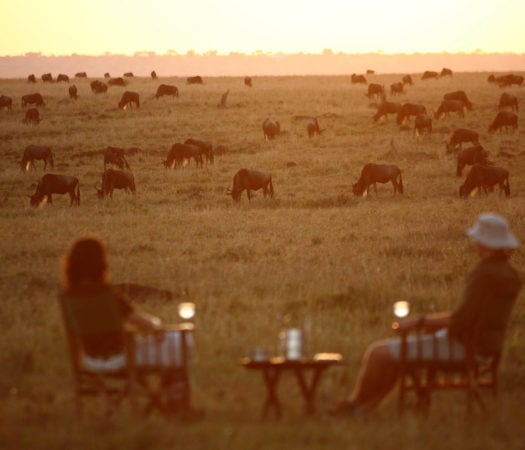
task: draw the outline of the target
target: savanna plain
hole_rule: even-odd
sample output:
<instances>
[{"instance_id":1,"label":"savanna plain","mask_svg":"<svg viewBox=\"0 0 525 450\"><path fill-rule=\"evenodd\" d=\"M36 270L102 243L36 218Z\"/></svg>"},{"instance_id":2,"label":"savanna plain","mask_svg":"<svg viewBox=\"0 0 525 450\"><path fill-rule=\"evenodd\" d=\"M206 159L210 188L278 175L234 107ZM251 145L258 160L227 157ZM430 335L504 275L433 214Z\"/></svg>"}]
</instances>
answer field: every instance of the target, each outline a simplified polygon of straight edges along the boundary
<instances>
[{"instance_id":1,"label":"savanna plain","mask_svg":"<svg viewBox=\"0 0 525 450\"><path fill-rule=\"evenodd\" d=\"M110 87L107 94L92 94L88 79L73 79L81 97L70 101L65 83L29 85L25 79L0 79L0 93L13 98L13 110L0 110L0 215L1 239L0 447L7 449L300 449L354 448L359 449L525 449L525 308L522 294L514 310L501 367L501 391L497 401L489 399L489 413L465 416L464 393L437 393L427 417L410 412L398 418L394 394L367 420L333 418L324 413L352 389L365 346L375 339L391 336L392 304L398 300L410 300L413 314L452 309L458 303L467 273L478 259L464 232L481 212L492 211L505 215L519 238L525 243L525 123L520 116L518 132L487 133L503 90L517 96L522 107L525 103L525 89L516 87L502 89L487 82L488 73L456 73L451 77L423 81L418 73L404 94L388 100L424 104L430 113L437 109L444 93L463 89L475 106L462 118L454 114L434 122L432 135L415 136L412 121L401 129L393 116L374 123L375 99L366 98L366 86L350 83L350 76L318 77L253 77L253 88L245 86L242 78L204 78L204 85L186 85L184 78L130 78L126 87ZM59 259L75 238L90 233L98 235L108 246L112 282L131 283L172 291L172 300L153 296L135 298L141 307L168 322L177 321L177 302L196 302L196 359L192 367L193 404L206 410L206 418L195 422L167 421L159 416L137 420L126 407L108 421L97 401L89 402L83 422L75 418L70 366L57 298L61 285ZM346 364L326 371L316 396L317 415L303 415L303 402L294 379L285 375L279 388L284 410L282 421L259 419L266 392L260 374L245 370L238 362L255 346L278 352L278 333L286 323L306 327L306 353L340 352ZM475 129L492 162L510 170L510 198L495 192L460 199L455 154L447 153L445 144L454 128ZM52 146L56 168L46 171L76 176L80 179L81 206L70 208L68 196L53 196L53 205L31 208L28 197L44 173L42 161L36 161L37 171L23 172L18 164L27 144ZM103 149L108 146L124 147L138 188L135 196L116 190L112 199L98 201L94 187L103 172ZM190 164L170 171L161 164L173 144L191 137L228 149L202 170ZM405 194L393 195L392 185L380 185L366 197L354 197L351 187L366 162L396 164L401 168ZM225 194L237 170L246 166L272 173L275 198L264 198L259 190L250 203L244 194L239 204ZM42 120L37 126L23 124L22 94L41 92L47 105L39 108ZM264 140L261 125L267 116L279 121L284 133L271 143ZM124 89L140 93L141 108L117 109L117 104ZM159 83L178 85L180 97L153 98ZM405 74L373 74L367 80L389 87ZM309 139L306 132L306 118L317 115L323 134ZM525 268L524 249L517 249L512 259L521 274ZM226 108L217 108L222 94L230 90Z\"/></svg>"}]
</instances>

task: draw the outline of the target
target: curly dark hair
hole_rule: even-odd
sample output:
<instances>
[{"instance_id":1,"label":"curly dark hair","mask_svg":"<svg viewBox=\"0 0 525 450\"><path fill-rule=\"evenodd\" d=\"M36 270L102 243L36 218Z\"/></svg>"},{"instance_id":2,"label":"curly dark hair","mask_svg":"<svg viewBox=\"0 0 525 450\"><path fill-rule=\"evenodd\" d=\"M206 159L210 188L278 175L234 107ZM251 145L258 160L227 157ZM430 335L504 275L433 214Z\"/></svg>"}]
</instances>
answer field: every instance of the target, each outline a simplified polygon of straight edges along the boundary
<instances>
[{"instance_id":1,"label":"curly dark hair","mask_svg":"<svg viewBox=\"0 0 525 450\"><path fill-rule=\"evenodd\" d=\"M103 285L107 283L107 269L108 269L106 248L102 241L95 237L84 237L75 241L63 259L63 275L66 286L72 290L86 284Z\"/></svg>"}]
</instances>

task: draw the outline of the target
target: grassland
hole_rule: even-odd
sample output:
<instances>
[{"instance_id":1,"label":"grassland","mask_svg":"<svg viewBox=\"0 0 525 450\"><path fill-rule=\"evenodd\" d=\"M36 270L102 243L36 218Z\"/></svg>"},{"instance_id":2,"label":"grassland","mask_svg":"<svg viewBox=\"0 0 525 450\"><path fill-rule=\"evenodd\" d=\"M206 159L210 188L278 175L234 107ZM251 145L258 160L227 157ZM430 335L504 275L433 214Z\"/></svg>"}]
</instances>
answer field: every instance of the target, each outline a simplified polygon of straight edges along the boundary
<instances>
[{"instance_id":1,"label":"grassland","mask_svg":"<svg viewBox=\"0 0 525 450\"><path fill-rule=\"evenodd\" d=\"M88 80L75 80L81 98L69 101L66 84L29 84L24 80L0 80L0 93L14 98L13 111L0 111L0 226L2 231L0 285L2 304L0 311L0 448L109 449L119 448L158 449L178 448L205 449L385 448L524 449L525 435L521 410L525 396L525 308L522 297L516 305L501 368L502 392L490 415L464 419L463 395L437 395L428 419L411 414L397 418L395 398L388 399L370 421L333 420L321 413L351 390L365 345L375 339L390 336L391 304L398 299L411 300L414 313L452 309L458 302L465 276L477 261L464 232L481 211L496 211L508 217L516 234L525 242L525 181L524 122L517 133L488 134L487 129L495 115L501 89L486 82L486 73L457 73L451 78L423 81L414 73L415 84L395 101L421 103L430 111L436 110L444 93L463 88L475 106L463 119L454 115L434 123L434 134L419 137L397 126L393 117L374 124L364 85L351 85L349 77L254 77L252 89L244 86L241 78L206 78L203 86L187 86L181 78L132 79L127 88L141 93L141 108L121 111L116 107L124 88L111 87L106 95L92 95ZM195 404L208 410L206 419L195 424L169 423L156 416L140 423L125 411L108 423L93 406L83 424L74 420L71 378L56 298L61 286L58 260L70 243L84 233L95 233L108 243L112 281L137 283L173 291L175 300L135 299L166 321L175 321L177 302L188 299L197 303L197 359L193 368ZM275 352L284 317L299 325L308 325L307 352L342 352L347 365L328 371L316 396L320 413L312 418L304 418L298 387L287 377L280 387L285 409L282 422L261 422L258 417L265 393L259 374L245 372L238 363L251 347L264 346ZM457 195L461 180L455 176L455 156L445 152L445 142L456 126L477 130L494 163L509 169L512 195L508 198L493 194L460 200ZM54 205L31 209L28 197L44 172L39 161L37 172L22 172L17 163L28 144L52 145L57 172L79 177L82 206L70 209L67 196L54 196ZM98 201L93 187L103 173L102 150L109 145L135 149L127 155L137 183L136 197L116 191L111 201ZM229 150L202 171L191 164L180 170L165 170L161 163L172 144L191 137L207 140ZM378 196L354 197L351 188L366 162L395 163L402 169L405 195L393 197L391 185L378 185ZM245 196L238 205L225 195L237 170L245 166L272 172L276 196L265 200L260 193L249 203ZM23 125L20 96L34 92L42 93L46 103L39 126ZM272 143L264 142L260 123L270 115L288 132ZM308 140L303 117L318 115L323 134ZM178 85L180 98L152 98L159 83ZM388 86L402 76L377 74L368 79ZM512 259L521 273L525 265L524 250L518 250ZM217 108L222 93L229 89L228 109ZM525 90L508 88L524 105Z\"/></svg>"}]
</instances>

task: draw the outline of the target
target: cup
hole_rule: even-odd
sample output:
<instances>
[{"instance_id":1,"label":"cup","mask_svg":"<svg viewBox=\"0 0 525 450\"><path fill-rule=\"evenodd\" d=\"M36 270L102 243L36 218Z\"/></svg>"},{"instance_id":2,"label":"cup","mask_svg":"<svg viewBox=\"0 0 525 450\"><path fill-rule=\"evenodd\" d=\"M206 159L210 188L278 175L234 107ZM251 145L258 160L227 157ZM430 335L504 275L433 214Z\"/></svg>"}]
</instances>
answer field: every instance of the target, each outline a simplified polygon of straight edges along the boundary
<instances>
[{"instance_id":1,"label":"cup","mask_svg":"<svg viewBox=\"0 0 525 450\"><path fill-rule=\"evenodd\" d=\"M280 336L281 340L281 352L283 357L288 360L300 360L303 356L303 350L304 352L303 343L303 334L301 329L297 328L289 328L281 332Z\"/></svg>"}]
</instances>

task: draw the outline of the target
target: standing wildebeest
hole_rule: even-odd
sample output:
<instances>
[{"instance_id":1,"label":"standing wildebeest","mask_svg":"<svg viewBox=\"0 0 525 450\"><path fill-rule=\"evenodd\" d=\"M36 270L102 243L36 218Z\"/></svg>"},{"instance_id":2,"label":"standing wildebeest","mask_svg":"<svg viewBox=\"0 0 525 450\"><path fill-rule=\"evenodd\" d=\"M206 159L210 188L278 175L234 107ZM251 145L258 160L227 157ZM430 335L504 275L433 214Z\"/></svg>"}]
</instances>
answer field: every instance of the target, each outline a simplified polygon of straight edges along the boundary
<instances>
[{"instance_id":1,"label":"standing wildebeest","mask_svg":"<svg viewBox=\"0 0 525 450\"><path fill-rule=\"evenodd\" d=\"M163 161L163 165L167 168L174 168L174 166L182 166L185 160L189 160L193 158L197 167L203 167L203 162L202 155L203 151L202 148L196 145L177 143L175 143L170 150L167 156L166 160Z\"/></svg>"},{"instance_id":2,"label":"standing wildebeest","mask_svg":"<svg viewBox=\"0 0 525 450\"><path fill-rule=\"evenodd\" d=\"M381 99L385 99L385 93L384 86L376 83L370 83L368 86L367 94L364 94L370 99L374 98L372 97L377 97Z\"/></svg>"},{"instance_id":3,"label":"standing wildebeest","mask_svg":"<svg viewBox=\"0 0 525 450\"><path fill-rule=\"evenodd\" d=\"M268 196L273 197L274 195L274 191L271 174L262 171L251 169L241 168L235 175L233 179L233 187L227 191L226 195L231 195L232 199L239 202L243 191L246 190L248 199L250 202L252 195L251 191L256 190L263 189L264 198Z\"/></svg>"},{"instance_id":4,"label":"standing wildebeest","mask_svg":"<svg viewBox=\"0 0 525 450\"><path fill-rule=\"evenodd\" d=\"M519 109L518 100L516 96L515 96L505 92L501 94L498 106L499 109L502 109L506 107L510 107L512 111L516 111L516 113Z\"/></svg>"},{"instance_id":5,"label":"standing wildebeest","mask_svg":"<svg viewBox=\"0 0 525 450\"><path fill-rule=\"evenodd\" d=\"M401 108L401 104L387 101L384 101L378 105L377 112L374 114L373 119L376 123L381 117L385 116L388 120L388 114L398 114Z\"/></svg>"},{"instance_id":6,"label":"standing wildebeest","mask_svg":"<svg viewBox=\"0 0 525 450\"><path fill-rule=\"evenodd\" d=\"M109 168L103 172L101 186L94 185L97 192L97 198L102 199L109 196L112 199L113 189L124 189L126 193L130 192L134 194L136 193L136 189L135 185L134 176L131 172Z\"/></svg>"},{"instance_id":7,"label":"standing wildebeest","mask_svg":"<svg viewBox=\"0 0 525 450\"><path fill-rule=\"evenodd\" d=\"M45 106L45 104L42 95L39 93L34 93L32 94L27 94L22 96L21 101L21 106L24 107L29 104L33 104L37 106Z\"/></svg>"},{"instance_id":8,"label":"standing wildebeest","mask_svg":"<svg viewBox=\"0 0 525 450\"><path fill-rule=\"evenodd\" d=\"M319 123L317 118L312 118L308 120L306 128L307 130L308 137L310 138L315 135L315 134L320 135L322 131L320 128Z\"/></svg>"},{"instance_id":9,"label":"standing wildebeest","mask_svg":"<svg viewBox=\"0 0 525 450\"><path fill-rule=\"evenodd\" d=\"M509 87L515 84L519 86L523 85L524 77L520 75L508 74L496 77L489 78L489 81L494 82L500 87Z\"/></svg>"},{"instance_id":10,"label":"standing wildebeest","mask_svg":"<svg viewBox=\"0 0 525 450\"><path fill-rule=\"evenodd\" d=\"M126 109L128 106L131 107L133 102L138 109L140 107L139 94L136 92L129 91L125 91L122 95L121 99L118 104L119 109Z\"/></svg>"},{"instance_id":11,"label":"standing wildebeest","mask_svg":"<svg viewBox=\"0 0 525 450\"><path fill-rule=\"evenodd\" d=\"M103 81L95 80L90 83L91 91L96 94L102 93L106 93L108 88L107 83L106 85Z\"/></svg>"},{"instance_id":12,"label":"standing wildebeest","mask_svg":"<svg viewBox=\"0 0 525 450\"><path fill-rule=\"evenodd\" d=\"M57 77L57 82L68 82L70 81L68 75L64 74L59 74Z\"/></svg>"},{"instance_id":13,"label":"standing wildebeest","mask_svg":"<svg viewBox=\"0 0 525 450\"><path fill-rule=\"evenodd\" d=\"M104 150L103 158L104 164L104 170L106 170L106 164L112 164L116 165L120 169L126 169L130 170L130 167L125 157L125 150L122 148L120 148L109 146Z\"/></svg>"},{"instance_id":14,"label":"standing wildebeest","mask_svg":"<svg viewBox=\"0 0 525 450\"><path fill-rule=\"evenodd\" d=\"M152 71L151 71L150 75L152 80L156 80L158 78L155 70L154 70Z\"/></svg>"},{"instance_id":15,"label":"standing wildebeest","mask_svg":"<svg viewBox=\"0 0 525 450\"><path fill-rule=\"evenodd\" d=\"M400 168L395 165L387 165L383 164L367 163L363 168L359 179L352 187L354 195L363 195L368 192L369 187L373 184L377 196L377 188L376 183L383 183L392 182L394 193L398 192L403 195L403 186Z\"/></svg>"},{"instance_id":16,"label":"standing wildebeest","mask_svg":"<svg viewBox=\"0 0 525 450\"><path fill-rule=\"evenodd\" d=\"M434 71L424 71L421 78L422 80L429 79L437 79L439 76L438 72Z\"/></svg>"},{"instance_id":17,"label":"standing wildebeest","mask_svg":"<svg viewBox=\"0 0 525 450\"><path fill-rule=\"evenodd\" d=\"M411 76L412 75L406 74L408 75L403 76L402 80L403 84L413 85L413 80Z\"/></svg>"},{"instance_id":18,"label":"standing wildebeest","mask_svg":"<svg viewBox=\"0 0 525 450\"><path fill-rule=\"evenodd\" d=\"M53 82L53 79L51 73L46 73L41 76L43 82Z\"/></svg>"},{"instance_id":19,"label":"standing wildebeest","mask_svg":"<svg viewBox=\"0 0 525 450\"><path fill-rule=\"evenodd\" d=\"M87 78L87 73L85 72L78 72L75 74L75 78Z\"/></svg>"},{"instance_id":20,"label":"standing wildebeest","mask_svg":"<svg viewBox=\"0 0 525 450\"><path fill-rule=\"evenodd\" d=\"M391 95L395 95L404 94L404 84L401 82L397 82L390 85L390 93Z\"/></svg>"},{"instance_id":21,"label":"standing wildebeest","mask_svg":"<svg viewBox=\"0 0 525 450\"><path fill-rule=\"evenodd\" d=\"M28 124L32 124L37 125L40 121L40 115L38 109L34 108L29 108L25 113L24 120L23 118L23 123Z\"/></svg>"},{"instance_id":22,"label":"standing wildebeest","mask_svg":"<svg viewBox=\"0 0 525 450\"><path fill-rule=\"evenodd\" d=\"M52 204L52 194L64 194L69 193L70 199L70 205L80 205L80 199L79 182L78 178L71 176L51 174L49 173L43 176L39 182L33 195L29 196L31 206L38 206L46 197L48 203Z\"/></svg>"},{"instance_id":23,"label":"standing wildebeest","mask_svg":"<svg viewBox=\"0 0 525 450\"><path fill-rule=\"evenodd\" d=\"M276 136L280 134L281 130L280 129L280 125L278 121L273 122L270 118L266 118L262 125L263 133L265 140L273 140Z\"/></svg>"},{"instance_id":24,"label":"standing wildebeest","mask_svg":"<svg viewBox=\"0 0 525 450\"><path fill-rule=\"evenodd\" d=\"M446 100L455 100L462 101L465 105L467 109L472 110L473 106L466 94L464 90L457 90L459 91L455 91L444 94L443 99Z\"/></svg>"},{"instance_id":25,"label":"standing wildebeest","mask_svg":"<svg viewBox=\"0 0 525 450\"><path fill-rule=\"evenodd\" d=\"M107 79L111 78L110 74L109 72L105 72L104 74L104 78Z\"/></svg>"},{"instance_id":26,"label":"standing wildebeest","mask_svg":"<svg viewBox=\"0 0 525 450\"><path fill-rule=\"evenodd\" d=\"M29 74L31 75L28 75L27 81L30 83L36 83L36 78L34 74Z\"/></svg>"},{"instance_id":27,"label":"standing wildebeest","mask_svg":"<svg viewBox=\"0 0 525 450\"><path fill-rule=\"evenodd\" d=\"M53 155L50 147L46 146L28 145L25 149L20 164L21 169L27 171L30 167L34 170L36 170L34 163L35 160L43 160L44 164L44 171L47 167L48 161L52 169L54 165Z\"/></svg>"},{"instance_id":28,"label":"standing wildebeest","mask_svg":"<svg viewBox=\"0 0 525 450\"><path fill-rule=\"evenodd\" d=\"M441 72L440 73L440 77L449 76L453 76L453 73L451 69L447 68L442 68Z\"/></svg>"},{"instance_id":29,"label":"standing wildebeest","mask_svg":"<svg viewBox=\"0 0 525 450\"><path fill-rule=\"evenodd\" d=\"M252 78L248 76L247 75L244 79L244 82L245 86L252 87Z\"/></svg>"},{"instance_id":30,"label":"standing wildebeest","mask_svg":"<svg viewBox=\"0 0 525 450\"><path fill-rule=\"evenodd\" d=\"M125 86L126 84L125 80L121 77L116 77L118 78L110 78L108 81L108 85L111 86Z\"/></svg>"},{"instance_id":31,"label":"standing wildebeest","mask_svg":"<svg viewBox=\"0 0 525 450\"><path fill-rule=\"evenodd\" d=\"M10 110L12 109L12 98L8 96L2 95L0 97L0 109L6 108Z\"/></svg>"},{"instance_id":32,"label":"standing wildebeest","mask_svg":"<svg viewBox=\"0 0 525 450\"><path fill-rule=\"evenodd\" d=\"M173 85L170 85L162 84L158 86L155 96L157 99L162 96L167 96L169 95L175 97L179 97L179 91L177 87Z\"/></svg>"},{"instance_id":33,"label":"standing wildebeest","mask_svg":"<svg viewBox=\"0 0 525 450\"><path fill-rule=\"evenodd\" d=\"M133 72L127 72L123 74L124 77L128 77L130 78L134 77L134 76Z\"/></svg>"},{"instance_id":34,"label":"standing wildebeest","mask_svg":"<svg viewBox=\"0 0 525 450\"><path fill-rule=\"evenodd\" d=\"M351 75L351 83L358 84L367 84L367 81L364 75L358 75L354 73L354 74Z\"/></svg>"},{"instance_id":35,"label":"standing wildebeest","mask_svg":"<svg viewBox=\"0 0 525 450\"><path fill-rule=\"evenodd\" d=\"M472 165L476 164L487 165L487 159L488 153L480 144L475 146L460 150L457 155L457 167L456 174L458 177L462 175L463 168L467 165Z\"/></svg>"},{"instance_id":36,"label":"standing wildebeest","mask_svg":"<svg viewBox=\"0 0 525 450\"><path fill-rule=\"evenodd\" d=\"M405 121L405 120L411 116L416 116L419 114L426 114L426 108L424 105L408 103L404 103L401 107L398 113L396 121L398 125L402 125Z\"/></svg>"},{"instance_id":37,"label":"standing wildebeest","mask_svg":"<svg viewBox=\"0 0 525 450\"><path fill-rule=\"evenodd\" d=\"M469 196L476 188L485 190L484 191L486 195L488 190L492 190L495 185L499 185L501 191L505 192L506 196L510 196L509 172L505 169L501 167L476 164L473 165L464 182L459 189L459 196L463 198Z\"/></svg>"},{"instance_id":38,"label":"standing wildebeest","mask_svg":"<svg viewBox=\"0 0 525 450\"><path fill-rule=\"evenodd\" d=\"M489 127L488 131L491 132L500 131L504 128L506 129L511 128L513 132L517 130L518 124L518 116L514 112L508 111L499 111L491 125Z\"/></svg>"},{"instance_id":39,"label":"standing wildebeest","mask_svg":"<svg viewBox=\"0 0 525 450\"><path fill-rule=\"evenodd\" d=\"M443 100L434 115L434 118L439 119L447 116L451 112L457 112L460 117L464 118L464 111L466 106L464 102L459 100Z\"/></svg>"},{"instance_id":40,"label":"standing wildebeest","mask_svg":"<svg viewBox=\"0 0 525 450\"><path fill-rule=\"evenodd\" d=\"M213 145L209 142L204 141L191 138L189 138L183 143L186 144L193 145L198 147L201 148L202 152L205 156L206 161L207 165L209 163L213 164L214 160Z\"/></svg>"},{"instance_id":41,"label":"standing wildebeest","mask_svg":"<svg viewBox=\"0 0 525 450\"><path fill-rule=\"evenodd\" d=\"M426 114L418 114L415 118L415 123L414 128L416 136L417 135L419 135L426 131L427 133L431 134L432 132L432 118Z\"/></svg>"},{"instance_id":42,"label":"standing wildebeest","mask_svg":"<svg viewBox=\"0 0 525 450\"><path fill-rule=\"evenodd\" d=\"M467 129L459 128L454 130L448 143L446 144L447 152L451 152L456 151L459 145L460 150L463 142L470 142L474 145L479 145L479 136L477 132Z\"/></svg>"},{"instance_id":43,"label":"standing wildebeest","mask_svg":"<svg viewBox=\"0 0 525 450\"><path fill-rule=\"evenodd\" d=\"M69 98L74 100L78 99L78 91L76 85L70 85L68 89L69 94Z\"/></svg>"},{"instance_id":44,"label":"standing wildebeest","mask_svg":"<svg viewBox=\"0 0 525 450\"><path fill-rule=\"evenodd\" d=\"M187 84L203 84L203 80L201 76L190 76L192 77L187 77Z\"/></svg>"}]
</instances>

